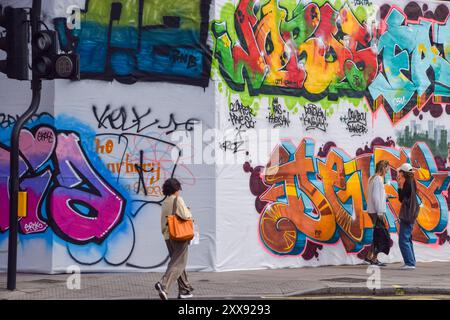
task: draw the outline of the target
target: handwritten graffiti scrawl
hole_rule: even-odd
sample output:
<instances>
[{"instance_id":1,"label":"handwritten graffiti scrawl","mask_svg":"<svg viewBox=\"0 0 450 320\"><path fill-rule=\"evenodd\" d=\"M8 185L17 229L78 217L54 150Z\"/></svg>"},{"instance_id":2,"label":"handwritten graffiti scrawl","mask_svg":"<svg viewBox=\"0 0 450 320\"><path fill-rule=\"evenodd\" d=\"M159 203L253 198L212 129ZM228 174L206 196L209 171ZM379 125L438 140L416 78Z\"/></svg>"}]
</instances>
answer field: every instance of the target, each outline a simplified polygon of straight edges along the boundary
<instances>
[{"instance_id":1,"label":"handwritten graffiti scrawl","mask_svg":"<svg viewBox=\"0 0 450 320\"><path fill-rule=\"evenodd\" d=\"M159 0L86 0L80 29L69 30L66 24L66 18L56 18L54 22L62 47L66 51L75 51L80 54L80 69L82 78L110 80L115 79L123 83L133 84L137 81L163 81L207 87L209 82L211 59L211 53L207 44L207 40L210 0L192 0L188 1L178 0L165 1Z\"/></svg>"},{"instance_id":2,"label":"handwritten graffiti scrawl","mask_svg":"<svg viewBox=\"0 0 450 320\"><path fill-rule=\"evenodd\" d=\"M372 153L364 153L353 159L338 147L331 147L324 158L314 154L315 145L312 139L304 138L297 148L289 141L284 142L275 149L266 167L259 170L259 175L252 175L252 179L261 179L264 188L259 187L259 192L252 191L257 197L256 207L260 215L260 236L265 246L272 252L282 255L293 255L302 254L310 242L323 245L336 243L340 238L347 252L352 253L360 252L371 241L373 225L366 211L367 183L370 176L374 171L375 163L381 160L388 160L392 169L397 169L403 162L409 162L422 169L417 172L419 201L422 205L413 232L413 240L425 243L436 243L438 239L437 235L443 232L448 223L448 209L446 201L442 193L448 188L450 181L450 173L438 171L433 156L424 143L416 143L411 149L376 146ZM390 232L395 232L399 230L397 219L400 208L396 182L386 183L386 192L388 196L387 217ZM387 181L392 180L389 173Z\"/></svg>"}]
</instances>

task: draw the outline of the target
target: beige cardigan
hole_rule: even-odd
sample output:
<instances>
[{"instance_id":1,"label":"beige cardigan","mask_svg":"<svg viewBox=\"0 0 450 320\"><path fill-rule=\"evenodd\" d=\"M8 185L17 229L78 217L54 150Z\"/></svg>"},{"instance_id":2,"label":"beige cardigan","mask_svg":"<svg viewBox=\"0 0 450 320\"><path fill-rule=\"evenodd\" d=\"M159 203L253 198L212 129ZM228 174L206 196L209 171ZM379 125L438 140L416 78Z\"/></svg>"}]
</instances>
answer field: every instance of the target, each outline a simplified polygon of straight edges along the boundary
<instances>
[{"instance_id":1,"label":"beige cardigan","mask_svg":"<svg viewBox=\"0 0 450 320\"><path fill-rule=\"evenodd\" d=\"M176 195L171 195L164 200L162 204L161 213L161 231L163 235L165 240L169 240L169 235L167 223L167 216L173 214L172 209L173 211L173 206ZM182 197L178 196L176 211L176 214L181 218L185 220L192 220L192 215L190 211L187 207Z\"/></svg>"}]
</instances>

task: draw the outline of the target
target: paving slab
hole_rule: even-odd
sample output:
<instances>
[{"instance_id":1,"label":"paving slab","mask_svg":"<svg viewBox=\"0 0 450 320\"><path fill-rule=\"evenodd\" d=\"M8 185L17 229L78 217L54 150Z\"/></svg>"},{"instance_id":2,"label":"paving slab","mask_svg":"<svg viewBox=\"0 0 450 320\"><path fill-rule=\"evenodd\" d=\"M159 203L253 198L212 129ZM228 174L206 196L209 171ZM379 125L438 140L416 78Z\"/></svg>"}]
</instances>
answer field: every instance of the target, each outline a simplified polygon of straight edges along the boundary
<instances>
[{"instance_id":1,"label":"paving slab","mask_svg":"<svg viewBox=\"0 0 450 320\"><path fill-rule=\"evenodd\" d=\"M188 275L192 284L195 289L194 294L196 299L242 299L289 298L306 296L363 295L393 295L397 296L408 295L450 295L450 262L433 262L431 263L418 263L416 270L400 270L400 264L392 264L379 269L380 281L379 289L368 288L367 282L374 270L365 265L337 266L329 266L310 268L261 270L222 272L193 272ZM81 286L79 290L69 290L67 284L68 274L48 275L18 273L17 278L17 290L12 292L5 289L7 278L5 273L0 274L0 299L17 300L70 300L74 299L87 300L128 299L159 299L153 285L162 277L162 273L153 273L114 273L81 274ZM169 298L174 299L178 296L175 287L169 291Z\"/></svg>"}]
</instances>

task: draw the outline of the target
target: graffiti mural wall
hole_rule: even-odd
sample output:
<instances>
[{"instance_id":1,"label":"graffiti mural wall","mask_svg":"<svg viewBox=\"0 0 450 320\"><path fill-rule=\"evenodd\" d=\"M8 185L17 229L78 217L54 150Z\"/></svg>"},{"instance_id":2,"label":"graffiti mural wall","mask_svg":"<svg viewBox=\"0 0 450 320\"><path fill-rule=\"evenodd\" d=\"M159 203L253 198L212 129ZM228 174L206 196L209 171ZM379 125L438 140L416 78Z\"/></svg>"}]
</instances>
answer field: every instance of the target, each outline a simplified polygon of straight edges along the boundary
<instances>
[{"instance_id":1,"label":"graffiti mural wall","mask_svg":"<svg viewBox=\"0 0 450 320\"><path fill-rule=\"evenodd\" d=\"M28 216L19 220L19 270L49 272L65 272L69 266L77 265L84 271L120 272L125 271L164 271L168 261L168 252L161 233L160 211L163 200L162 185L167 178L175 177L182 182L184 200L192 211L201 234L200 241L190 247L189 270L213 270L215 246L214 187L214 165L194 164L191 160L197 148L190 139L178 139L202 133L203 128L214 128L214 90L209 86L211 55L207 43L210 2L206 1L172 1L77 1L65 0L44 7L45 15L58 32L65 50L80 52L83 80L78 82L66 81L47 82L40 110L21 132L20 187L28 192ZM0 144L0 269L6 269L9 228L9 172L10 137L12 128L28 103L29 87L14 88L9 80L1 79ZM81 28L70 30L66 22L66 8L81 5ZM16 103L19 95L25 95L24 103Z\"/></svg>"},{"instance_id":2,"label":"graffiti mural wall","mask_svg":"<svg viewBox=\"0 0 450 320\"><path fill-rule=\"evenodd\" d=\"M373 225L366 211L367 183L379 160L389 160L390 170L385 180L387 226L394 242L390 255L381 257L387 262L399 262L401 258L397 243L399 203L396 172L401 164L407 162L417 168L418 196L421 207L413 235L420 261L450 260L448 228L450 171L449 153L450 139L450 33L449 4L437 1L344 1L237 0L216 2L216 17L210 24L214 47L213 77L216 87L216 103L220 110L219 127L230 134L224 138L223 154L241 154L242 163L221 165L218 194L229 194L227 189L231 183L237 192L232 200L225 197L218 197L218 269L258 267L286 267L362 263L373 237ZM229 119L238 104L242 107L253 124L244 131L256 131L257 135L241 135L242 127ZM248 178L240 178L243 171Z\"/></svg>"},{"instance_id":3,"label":"graffiti mural wall","mask_svg":"<svg viewBox=\"0 0 450 320\"><path fill-rule=\"evenodd\" d=\"M415 166L421 210L413 234L418 261L450 260L449 210L450 172L450 4L438 1L342 0L186 0L172 1L144 0L63 0L44 4L45 23L56 30L63 51L80 53L82 80L45 82L42 107L21 133L20 176L22 190L28 190L28 216L19 221L19 270L64 273L70 265L79 265L83 271L163 271L169 258L160 230L160 209L164 198L161 188L166 178L175 177L182 182L184 199L193 212L201 240L190 247L188 269L205 271L352 264L362 263L373 236L373 225L366 211L367 182L379 160L388 160L391 168L385 180L387 225L393 241L390 256L379 256L384 262L399 262L401 258L397 243L399 204L395 170L405 161ZM6 269L8 236L10 135L13 126L29 101L29 85L0 78L0 269ZM78 28L72 25L74 18L80 17ZM14 1L0 0L3 5Z\"/></svg>"},{"instance_id":4,"label":"graffiti mural wall","mask_svg":"<svg viewBox=\"0 0 450 320\"><path fill-rule=\"evenodd\" d=\"M53 251L53 272L64 271L67 266L75 264L90 270L110 270L150 271L161 270L167 261L167 253L160 231L160 206L165 197L162 193L162 182L171 177L176 177L182 182L186 198L194 199L191 208L196 208L196 216L206 237L210 231L210 216L203 214L209 210L198 206L202 202L207 207L214 205L201 200L208 181L208 170L202 168L203 175L198 174L198 169L183 164L184 156L181 147L172 142L171 135L175 132L192 132L202 120L184 117L185 112L179 112L180 116L156 112L149 108L123 106L114 110L109 105L102 108L94 106L81 108L87 113L84 119L68 115L61 104L57 116L44 113L37 115L21 133L21 162L20 166L21 188L28 192L28 216L19 220L20 242L24 247L38 239L44 239ZM8 187L9 165L9 137L12 125L15 121L13 116L3 114L2 128L0 193L2 207L0 218L0 238L2 249L6 250L9 225L9 198ZM212 244L207 241L192 248L193 255L198 250L204 262L197 262L196 269L208 269ZM130 120L118 119L117 114L130 114ZM140 112L145 116L135 118L131 116ZM208 121L208 117L200 117Z\"/></svg>"}]
</instances>

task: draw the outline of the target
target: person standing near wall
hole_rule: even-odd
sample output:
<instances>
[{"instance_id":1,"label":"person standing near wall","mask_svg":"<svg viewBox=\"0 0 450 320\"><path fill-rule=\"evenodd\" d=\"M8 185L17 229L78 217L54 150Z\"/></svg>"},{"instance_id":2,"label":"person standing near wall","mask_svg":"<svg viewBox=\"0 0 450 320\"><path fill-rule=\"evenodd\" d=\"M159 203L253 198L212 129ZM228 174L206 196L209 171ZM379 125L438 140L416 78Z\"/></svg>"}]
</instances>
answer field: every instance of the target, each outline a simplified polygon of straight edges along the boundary
<instances>
[{"instance_id":1,"label":"person standing near wall","mask_svg":"<svg viewBox=\"0 0 450 320\"><path fill-rule=\"evenodd\" d=\"M384 184L384 178L388 170L389 162L381 159L376 165L375 174L369 178L367 194L368 194L367 211L373 223L374 227L383 227L386 210L386 194ZM368 254L365 259L366 262L373 265L386 266L377 259L378 253L376 249L380 245L376 242L380 240L374 238Z\"/></svg>"},{"instance_id":2,"label":"person standing near wall","mask_svg":"<svg viewBox=\"0 0 450 320\"><path fill-rule=\"evenodd\" d=\"M175 280L177 281L179 290L178 299L187 299L193 297L192 291L194 290L187 279L187 274L185 270L188 258L188 248L190 241L177 241L170 239L167 221L167 215L175 214L183 220L192 220L192 215L189 209L180 195L181 185L177 179L172 178L165 181L162 188L163 193L166 197L162 204L161 215L161 230L169 252L170 260L166 272L160 281L154 285L162 300L168 300L168 291Z\"/></svg>"},{"instance_id":3,"label":"person standing near wall","mask_svg":"<svg viewBox=\"0 0 450 320\"><path fill-rule=\"evenodd\" d=\"M413 247L412 236L413 227L418 215L420 209L417 198L417 187L413 172L413 168L410 164L406 163L400 167L398 176L397 176L399 200L401 203L399 218L400 222L399 241L399 245L404 262L402 269L408 270L409 269L415 269L416 261Z\"/></svg>"}]
</instances>

